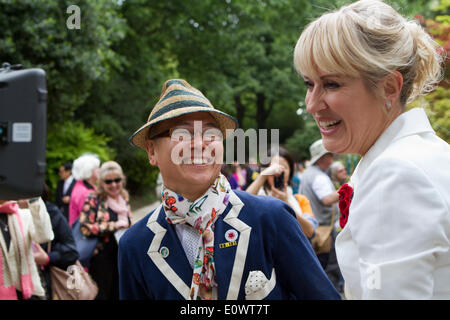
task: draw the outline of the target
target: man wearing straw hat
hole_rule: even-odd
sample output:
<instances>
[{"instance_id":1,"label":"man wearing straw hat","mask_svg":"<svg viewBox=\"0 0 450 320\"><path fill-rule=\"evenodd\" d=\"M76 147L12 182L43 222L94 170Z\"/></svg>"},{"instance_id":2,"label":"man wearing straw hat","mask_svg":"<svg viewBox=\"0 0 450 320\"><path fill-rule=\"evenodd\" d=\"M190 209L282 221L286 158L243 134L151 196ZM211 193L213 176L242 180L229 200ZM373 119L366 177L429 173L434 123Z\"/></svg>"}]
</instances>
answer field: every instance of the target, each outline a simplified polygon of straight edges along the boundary
<instances>
[{"instance_id":1,"label":"man wearing straw hat","mask_svg":"<svg viewBox=\"0 0 450 320\"><path fill-rule=\"evenodd\" d=\"M340 299L339 295L325 275L307 239L303 234L292 210L280 200L268 197L256 197L244 192L231 190L227 180L220 172L223 155L223 138L231 134L237 126L237 121L232 117L214 108L208 99L184 80L176 79L165 81L160 99L151 112L146 124L136 131L130 139L131 143L147 152L150 164L159 167L164 183L162 191L162 204L128 230L121 239L119 245L120 299L222 299Z\"/></svg>"}]
</instances>

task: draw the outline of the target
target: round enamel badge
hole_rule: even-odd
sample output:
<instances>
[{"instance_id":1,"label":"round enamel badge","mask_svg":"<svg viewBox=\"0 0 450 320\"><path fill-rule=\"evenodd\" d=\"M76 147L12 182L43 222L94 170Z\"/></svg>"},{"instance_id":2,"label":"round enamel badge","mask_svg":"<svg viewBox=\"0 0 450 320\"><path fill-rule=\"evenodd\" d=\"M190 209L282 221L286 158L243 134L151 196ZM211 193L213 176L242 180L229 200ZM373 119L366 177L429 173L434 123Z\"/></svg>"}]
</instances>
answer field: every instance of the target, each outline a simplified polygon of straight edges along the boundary
<instances>
[{"instance_id":1,"label":"round enamel badge","mask_svg":"<svg viewBox=\"0 0 450 320\"><path fill-rule=\"evenodd\" d=\"M166 247L161 247L159 251L162 257L165 258L169 255L169 249Z\"/></svg>"},{"instance_id":2,"label":"round enamel badge","mask_svg":"<svg viewBox=\"0 0 450 320\"><path fill-rule=\"evenodd\" d=\"M225 234L225 239L228 241L236 241L238 237L238 232L236 230L232 229L228 230Z\"/></svg>"}]
</instances>

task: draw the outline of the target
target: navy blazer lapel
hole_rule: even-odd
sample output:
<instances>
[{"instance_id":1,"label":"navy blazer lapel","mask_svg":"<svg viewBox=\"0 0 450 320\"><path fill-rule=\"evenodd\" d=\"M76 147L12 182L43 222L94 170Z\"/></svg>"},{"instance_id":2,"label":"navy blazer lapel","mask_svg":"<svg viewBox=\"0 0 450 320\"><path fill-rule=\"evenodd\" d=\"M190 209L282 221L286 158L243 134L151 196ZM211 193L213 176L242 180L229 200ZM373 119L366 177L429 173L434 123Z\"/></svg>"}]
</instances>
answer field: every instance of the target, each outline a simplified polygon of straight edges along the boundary
<instances>
[{"instance_id":1,"label":"navy blazer lapel","mask_svg":"<svg viewBox=\"0 0 450 320\"><path fill-rule=\"evenodd\" d=\"M190 287L192 279L193 271L189 263L173 226L169 225L165 218L165 214L161 204L148 219L147 226L154 234L153 238L147 253L149 257L167 279L186 300L190 299Z\"/></svg>"},{"instance_id":2,"label":"navy blazer lapel","mask_svg":"<svg viewBox=\"0 0 450 320\"><path fill-rule=\"evenodd\" d=\"M232 242L230 246L225 238L225 233L234 228L222 220L233 206L229 204L227 209L224 213L220 215L215 223L214 231L215 235L214 249L215 251L214 256L216 272L216 281L218 285L218 300L225 300L227 295L232 273L232 271L236 254L237 244L240 238L240 234L239 232L235 246Z\"/></svg>"},{"instance_id":3,"label":"navy blazer lapel","mask_svg":"<svg viewBox=\"0 0 450 320\"><path fill-rule=\"evenodd\" d=\"M218 285L218 299L234 300L238 299L248 248L251 230L251 227L246 224L238 217L244 205L242 201L237 196L232 190L230 196L230 201L229 210L221 215L215 223L215 255L216 277ZM230 238L226 239L225 234L231 230L237 231L237 236L236 244L233 243L233 240L229 241Z\"/></svg>"}]
</instances>

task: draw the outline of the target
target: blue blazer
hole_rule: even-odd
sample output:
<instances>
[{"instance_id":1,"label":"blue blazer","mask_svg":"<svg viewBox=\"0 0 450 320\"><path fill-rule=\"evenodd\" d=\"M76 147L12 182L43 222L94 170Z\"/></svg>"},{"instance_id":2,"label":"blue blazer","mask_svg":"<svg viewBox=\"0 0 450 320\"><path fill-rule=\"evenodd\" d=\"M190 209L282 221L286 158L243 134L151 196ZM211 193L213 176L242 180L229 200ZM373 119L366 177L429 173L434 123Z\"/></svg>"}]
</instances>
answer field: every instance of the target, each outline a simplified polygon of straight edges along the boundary
<instances>
[{"instance_id":1,"label":"blue blazer","mask_svg":"<svg viewBox=\"0 0 450 320\"><path fill-rule=\"evenodd\" d=\"M214 254L219 300L266 299L340 299L340 296L325 274L309 242L300 227L291 208L280 200L266 196L254 196L246 192L233 190L230 195L230 202L225 210L215 222L215 235ZM167 223L165 213L161 205L126 231L119 243L119 278L121 299L189 299L193 270L187 258L173 226ZM266 285L256 292L249 290L249 275L253 280L255 275L262 276L267 280ZM237 236L235 241L229 241L224 237L229 230L234 230L233 234Z\"/></svg>"}]
</instances>

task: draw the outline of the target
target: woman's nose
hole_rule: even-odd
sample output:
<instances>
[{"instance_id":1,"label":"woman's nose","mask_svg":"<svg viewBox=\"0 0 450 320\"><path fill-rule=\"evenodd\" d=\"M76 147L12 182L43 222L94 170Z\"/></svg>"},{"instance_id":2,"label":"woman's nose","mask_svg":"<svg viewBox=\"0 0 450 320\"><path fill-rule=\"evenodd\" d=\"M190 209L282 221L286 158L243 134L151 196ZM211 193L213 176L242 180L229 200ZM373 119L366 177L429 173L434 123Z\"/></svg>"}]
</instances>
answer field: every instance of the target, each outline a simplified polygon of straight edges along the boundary
<instances>
[{"instance_id":1,"label":"woman's nose","mask_svg":"<svg viewBox=\"0 0 450 320\"><path fill-rule=\"evenodd\" d=\"M325 108L326 106L323 97L323 91L318 87L320 86L315 86L313 90L307 92L305 100L306 108L307 112L313 114Z\"/></svg>"}]
</instances>

